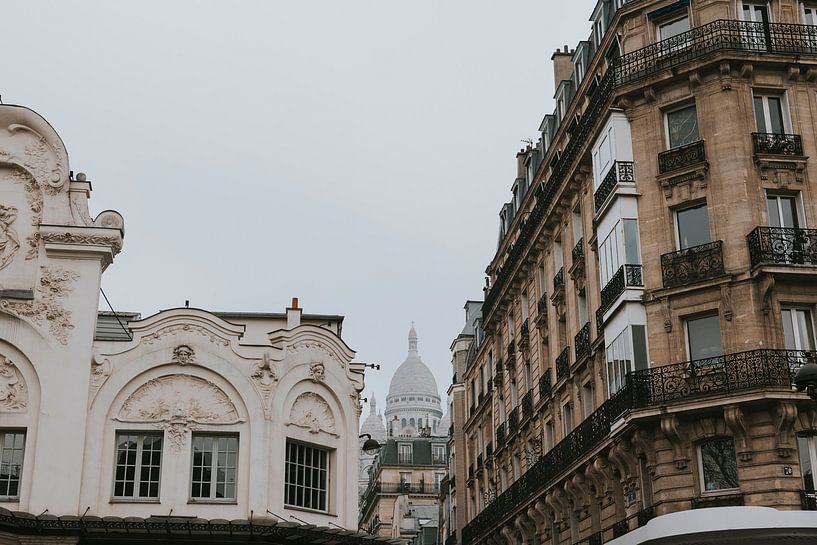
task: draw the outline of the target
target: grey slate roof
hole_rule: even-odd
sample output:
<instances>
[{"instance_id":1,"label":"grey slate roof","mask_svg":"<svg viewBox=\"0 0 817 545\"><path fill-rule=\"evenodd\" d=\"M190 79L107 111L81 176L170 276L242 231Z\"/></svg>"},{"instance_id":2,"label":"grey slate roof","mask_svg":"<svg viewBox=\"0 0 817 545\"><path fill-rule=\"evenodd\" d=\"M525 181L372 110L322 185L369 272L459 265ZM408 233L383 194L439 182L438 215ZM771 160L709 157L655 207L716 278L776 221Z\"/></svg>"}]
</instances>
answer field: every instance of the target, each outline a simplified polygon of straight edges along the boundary
<instances>
[{"instance_id":1,"label":"grey slate roof","mask_svg":"<svg viewBox=\"0 0 817 545\"><path fill-rule=\"evenodd\" d=\"M101 341L127 341L131 340L131 333L123 328L122 324L127 328L128 322L140 319L140 313L124 312L118 312L115 314L109 311L99 311L98 313L94 339Z\"/></svg>"}]
</instances>

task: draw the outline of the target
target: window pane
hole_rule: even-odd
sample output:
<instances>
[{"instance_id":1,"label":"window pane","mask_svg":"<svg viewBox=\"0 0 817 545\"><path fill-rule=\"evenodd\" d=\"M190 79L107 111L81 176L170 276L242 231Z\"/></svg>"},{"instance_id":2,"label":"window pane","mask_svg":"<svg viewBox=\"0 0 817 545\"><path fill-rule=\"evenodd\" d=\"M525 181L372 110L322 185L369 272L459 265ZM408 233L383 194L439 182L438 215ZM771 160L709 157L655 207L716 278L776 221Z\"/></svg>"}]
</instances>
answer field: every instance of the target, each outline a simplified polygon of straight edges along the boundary
<instances>
[{"instance_id":1,"label":"window pane","mask_svg":"<svg viewBox=\"0 0 817 545\"><path fill-rule=\"evenodd\" d=\"M813 470L811 462L811 453L810 446L814 441L814 437L810 437L798 436L798 447L800 459L801 473L803 480L804 490L809 493L815 493L815 486Z\"/></svg>"},{"instance_id":2,"label":"window pane","mask_svg":"<svg viewBox=\"0 0 817 545\"><path fill-rule=\"evenodd\" d=\"M767 133L768 129L766 124L763 100L761 96L755 96L753 99L754 109L757 131L760 133Z\"/></svg>"},{"instance_id":3,"label":"window pane","mask_svg":"<svg viewBox=\"0 0 817 545\"><path fill-rule=\"evenodd\" d=\"M328 461L328 452L323 449L288 442L286 450L285 489L284 499L286 504L294 506L320 510L326 510L326 493L328 477L327 465ZM227 494L234 493L234 487L230 482L234 475L227 473L227 483L224 489Z\"/></svg>"},{"instance_id":4,"label":"window pane","mask_svg":"<svg viewBox=\"0 0 817 545\"><path fill-rule=\"evenodd\" d=\"M723 354L718 315L713 315L700 318L687 320L687 326L690 356L690 360L698 360L720 356Z\"/></svg>"},{"instance_id":5,"label":"window pane","mask_svg":"<svg viewBox=\"0 0 817 545\"><path fill-rule=\"evenodd\" d=\"M670 22L666 23L660 26L660 39L664 40L683 33L689 31L689 19L686 17Z\"/></svg>"},{"instance_id":6,"label":"window pane","mask_svg":"<svg viewBox=\"0 0 817 545\"><path fill-rule=\"evenodd\" d=\"M796 312L798 335L801 342L801 350L814 350L814 335L811 314L808 310L798 309Z\"/></svg>"},{"instance_id":7,"label":"window pane","mask_svg":"<svg viewBox=\"0 0 817 545\"><path fill-rule=\"evenodd\" d=\"M672 112L667 113L667 120L669 140L669 147L673 148L685 145L699 140L698 126L697 121L696 106L692 105Z\"/></svg>"},{"instance_id":8,"label":"window pane","mask_svg":"<svg viewBox=\"0 0 817 545\"><path fill-rule=\"evenodd\" d=\"M778 200L776 196L767 196L767 209L769 217L769 226L774 227L781 227L781 221L778 204Z\"/></svg>"},{"instance_id":9,"label":"window pane","mask_svg":"<svg viewBox=\"0 0 817 545\"><path fill-rule=\"evenodd\" d=\"M785 132L783 123L782 102L780 97L767 97L772 132L778 134L782 134Z\"/></svg>"},{"instance_id":10,"label":"window pane","mask_svg":"<svg viewBox=\"0 0 817 545\"><path fill-rule=\"evenodd\" d=\"M739 488L735 450L733 441L729 439L721 439L707 442L701 446L701 452L704 487L706 491L710 491Z\"/></svg>"},{"instance_id":11,"label":"window pane","mask_svg":"<svg viewBox=\"0 0 817 545\"><path fill-rule=\"evenodd\" d=\"M640 257L638 241L637 224L637 220L631 219L625 219L623 222L624 231L625 259L625 264L640 264Z\"/></svg>"},{"instance_id":12,"label":"window pane","mask_svg":"<svg viewBox=\"0 0 817 545\"><path fill-rule=\"evenodd\" d=\"M703 204L694 207L682 209L677 212L678 238L680 249L683 249L700 245L710 242L707 205Z\"/></svg>"},{"instance_id":13,"label":"window pane","mask_svg":"<svg viewBox=\"0 0 817 545\"><path fill-rule=\"evenodd\" d=\"M792 196L780 196L780 208L782 212L783 227L788 227L795 228L799 227L796 198Z\"/></svg>"}]
</instances>

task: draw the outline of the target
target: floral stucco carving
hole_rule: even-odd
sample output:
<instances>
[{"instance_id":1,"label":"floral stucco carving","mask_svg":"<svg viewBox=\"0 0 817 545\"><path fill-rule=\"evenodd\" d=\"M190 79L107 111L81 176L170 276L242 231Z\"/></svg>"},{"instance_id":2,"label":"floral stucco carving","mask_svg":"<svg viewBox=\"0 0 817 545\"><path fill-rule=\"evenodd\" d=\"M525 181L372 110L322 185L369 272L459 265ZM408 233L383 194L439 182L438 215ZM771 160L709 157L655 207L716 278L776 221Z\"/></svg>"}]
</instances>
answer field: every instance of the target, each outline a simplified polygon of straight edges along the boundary
<instances>
[{"instance_id":1,"label":"floral stucco carving","mask_svg":"<svg viewBox=\"0 0 817 545\"><path fill-rule=\"evenodd\" d=\"M271 411L270 407L272 392L278 379L277 369L273 363L269 353L265 352L261 360L254 362L251 369L250 377L261 398L266 419L271 419Z\"/></svg>"},{"instance_id":2,"label":"floral stucco carving","mask_svg":"<svg viewBox=\"0 0 817 545\"><path fill-rule=\"evenodd\" d=\"M187 345L180 345L173 349L173 361L181 365L185 365L195 363L195 352L193 348Z\"/></svg>"},{"instance_id":3,"label":"floral stucco carving","mask_svg":"<svg viewBox=\"0 0 817 545\"><path fill-rule=\"evenodd\" d=\"M120 253L122 246L122 240L116 237L110 236L71 233L67 232L63 233L52 232L50 233L43 233L38 236L43 242L84 245L104 246L112 249L113 254Z\"/></svg>"},{"instance_id":4,"label":"floral stucco carving","mask_svg":"<svg viewBox=\"0 0 817 545\"><path fill-rule=\"evenodd\" d=\"M330 348L319 342L312 340L308 341L300 341L288 346L288 351L295 353L312 353L312 355L317 356L316 352L320 352L327 357L321 358L325 360L328 358L338 362L344 369L346 364L338 359Z\"/></svg>"},{"instance_id":5,"label":"floral stucco carving","mask_svg":"<svg viewBox=\"0 0 817 545\"><path fill-rule=\"evenodd\" d=\"M0 270L9 265L17 253L20 247L20 243L17 233L12 227L12 223L16 220L18 212L17 208L0 204Z\"/></svg>"},{"instance_id":6,"label":"floral stucco carving","mask_svg":"<svg viewBox=\"0 0 817 545\"><path fill-rule=\"evenodd\" d=\"M18 412L25 411L28 403L28 393L25 381L19 371L10 359L0 355L0 411L5 412Z\"/></svg>"},{"instance_id":7,"label":"floral stucco carving","mask_svg":"<svg viewBox=\"0 0 817 545\"><path fill-rule=\"evenodd\" d=\"M298 396L294 403L290 412L289 420L289 424L308 429L310 433L317 434L322 431L337 436L335 421L334 416L327 402L319 395L313 392L307 392Z\"/></svg>"},{"instance_id":8,"label":"floral stucco carving","mask_svg":"<svg viewBox=\"0 0 817 545\"><path fill-rule=\"evenodd\" d=\"M24 301L8 299L0 299L0 309L14 316L26 319L37 326L42 326L44 321L49 323L49 333L63 345L67 344L70 330L74 327L71 321L71 312L65 309L61 298L73 290L74 284L79 277L77 273L58 268L42 267L39 282L37 286L35 299L31 301Z\"/></svg>"},{"instance_id":9,"label":"floral stucco carving","mask_svg":"<svg viewBox=\"0 0 817 545\"><path fill-rule=\"evenodd\" d=\"M35 178L28 172L24 170L17 165L12 164L8 178L11 182L23 185L26 193L26 198L28 206L32 213L31 222L31 226L34 232L26 238L26 243L27 247L25 260L30 260L36 258L38 254L39 244L39 240L37 229L42 222L43 206L43 193ZM3 163L2 158L0 158L0 163Z\"/></svg>"},{"instance_id":10,"label":"floral stucco carving","mask_svg":"<svg viewBox=\"0 0 817 545\"><path fill-rule=\"evenodd\" d=\"M152 344L156 342L162 337L168 335L174 335L187 332L196 333L206 338L215 344L227 347L230 345L230 341L223 337L215 334L211 331L201 326L188 324L177 324L162 328L143 338L141 342L148 344Z\"/></svg>"},{"instance_id":11,"label":"floral stucco carving","mask_svg":"<svg viewBox=\"0 0 817 545\"><path fill-rule=\"evenodd\" d=\"M197 429L200 424L215 424L226 425L238 423L242 421L235 406L226 393L213 383L199 377L179 374L160 377L147 382L130 395L120 409L116 419L123 422L150 423L168 432L168 438L172 448L179 452L185 443L188 432Z\"/></svg>"},{"instance_id":12,"label":"floral stucco carving","mask_svg":"<svg viewBox=\"0 0 817 545\"><path fill-rule=\"evenodd\" d=\"M92 397L101 387L110 375L111 373L111 363L107 358L103 358L95 354L91 362L90 389L90 393Z\"/></svg>"}]
</instances>

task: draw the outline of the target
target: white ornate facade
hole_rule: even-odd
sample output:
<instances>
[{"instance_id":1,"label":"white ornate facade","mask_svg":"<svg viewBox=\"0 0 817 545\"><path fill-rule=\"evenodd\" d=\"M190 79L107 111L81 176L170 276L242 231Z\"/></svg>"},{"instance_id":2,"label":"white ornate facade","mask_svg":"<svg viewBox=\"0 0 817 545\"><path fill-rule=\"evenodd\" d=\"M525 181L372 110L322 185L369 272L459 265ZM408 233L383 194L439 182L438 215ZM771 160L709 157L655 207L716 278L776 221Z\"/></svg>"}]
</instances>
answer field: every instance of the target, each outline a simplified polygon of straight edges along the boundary
<instances>
[{"instance_id":1,"label":"white ornate facade","mask_svg":"<svg viewBox=\"0 0 817 545\"><path fill-rule=\"evenodd\" d=\"M0 472L0 507L13 511L67 515L139 517L162 514L228 520L292 515L311 524L357 527L357 500L359 392L363 389L363 365L352 363L354 353L340 337L341 316L304 315L296 305L279 314L218 314L191 308L170 309L144 319L124 314L118 336L102 333L102 325L114 322L109 314L97 324L100 276L123 246L123 218L110 210L91 218L87 204L91 186L84 176L70 177L65 147L50 125L30 109L0 105L0 434L6 439ZM322 465L303 482L297 482L297 467Z\"/></svg>"}]
</instances>

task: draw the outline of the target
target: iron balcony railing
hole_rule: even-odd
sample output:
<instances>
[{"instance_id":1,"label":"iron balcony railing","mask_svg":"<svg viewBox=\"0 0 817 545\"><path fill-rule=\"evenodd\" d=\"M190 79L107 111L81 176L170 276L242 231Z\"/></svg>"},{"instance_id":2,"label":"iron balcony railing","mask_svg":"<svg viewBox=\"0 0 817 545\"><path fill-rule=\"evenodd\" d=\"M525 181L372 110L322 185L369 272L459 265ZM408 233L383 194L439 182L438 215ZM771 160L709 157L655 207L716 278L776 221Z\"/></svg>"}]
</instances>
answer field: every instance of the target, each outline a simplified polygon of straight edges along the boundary
<instances>
[{"instance_id":1,"label":"iron balcony railing","mask_svg":"<svg viewBox=\"0 0 817 545\"><path fill-rule=\"evenodd\" d=\"M584 241L581 237L574 247L572 251L572 262L575 267L579 263L584 261L585 256L584 249Z\"/></svg>"},{"instance_id":2,"label":"iron balcony railing","mask_svg":"<svg viewBox=\"0 0 817 545\"><path fill-rule=\"evenodd\" d=\"M533 391L531 388L522 398L522 404L521 402L523 418L528 419L533 416Z\"/></svg>"},{"instance_id":3,"label":"iron balcony railing","mask_svg":"<svg viewBox=\"0 0 817 545\"><path fill-rule=\"evenodd\" d=\"M501 449L505 445L506 441L506 429L504 421L498 425L496 429L496 436L497 450Z\"/></svg>"},{"instance_id":4,"label":"iron balcony railing","mask_svg":"<svg viewBox=\"0 0 817 545\"><path fill-rule=\"evenodd\" d=\"M569 375L569 347L565 347L565 349L557 356L556 361L556 378L557 382L558 382Z\"/></svg>"},{"instance_id":5,"label":"iron balcony railing","mask_svg":"<svg viewBox=\"0 0 817 545\"><path fill-rule=\"evenodd\" d=\"M420 494L438 494L440 491L440 486L433 483L422 483L380 483L377 485L380 493L395 493L399 494L403 493Z\"/></svg>"},{"instance_id":6,"label":"iron balcony railing","mask_svg":"<svg viewBox=\"0 0 817 545\"><path fill-rule=\"evenodd\" d=\"M817 265L817 229L809 229L774 227L757 227L747 235L747 239L751 262L753 267L760 264L771 264L794 265L804 264L811 265Z\"/></svg>"},{"instance_id":7,"label":"iron balcony railing","mask_svg":"<svg viewBox=\"0 0 817 545\"><path fill-rule=\"evenodd\" d=\"M545 324L548 312L548 299L546 293L542 293L542 294L538 301L537 306L537 321L541 324Z\"/></svg>"},{"instance_id":8,"label":"iron balcony railing","mask_svg":"<svg viewBox=\"0 0 817 545\"><path fill-rule=\"evenodd\" d=\"M610 437L612 425L629 410L654 406L660 406L711 396L722 398L726 394L750 390L768 390L791 391L793 371L806 362L817 362L817 352L786 350L761 349L703 360L653 368L628 374L626 385L589 416L551 450L546 453L525 473L463 529L463 543L468 544L498 527L517 510L521 509L550 486L568 470ZM629 521L625 519L619 529L629 532Z\"/></svg>"},{"instance_id":9,"label":"iron balcony railing","mask_svg":"<svg viewBox=\"0 0 817 545\"><path fill-rule=\"evenodd\" d=\"M647 507L637 512L636 517L637 522L639 528L644 526L651 520L656 517L655 506L650 506L652 507Z\"/></svg>"},{"instance_id":10,"label":"iron balcony railing","mask_svg":"<svg viewBox=\"0 0 817 545\"><path fill-rule=\"evenodd\" d=\"M561 267L554 277L553 281L554 287L554 291L558 291L564 288L564 267Z\"/></svg>"},{"instance_id":11,"label":"iron balcony railing","mask_svg":"<svg viewBox=\"0 0 817 545\"><path fill-rule=\"evenodd\" d=\"M804 154L801 136L797 134L767 133L752 133L753 150L755 154L763 154L793 156L803 156Z\"/></svg>"},{"instance_id":12,"label":"iron balcony railing","mask_svg":"<svg viewBox=\"0 0 817 545\"><path fill-rule=\"evenodd\" d=\"M733 20L717 20L666 40L660 41L614 59L609 70L599 79L575 130L561 152L551 157L552 171L550 178L535 190L535 204L526 222L521 226L512 250L497 273L483 303L483 315L488 317L496 303L499 295L508 283L517 265L528 252L528 246L557 195L572 172L573 166L592 137L599 119L603 118L615 89L620 86L710 55L728 51L767 52L784 55L817 55L817 26L774 23L757 23Z\"/></svg>"},{"instance_id":13,"label":"iron balcony railing","mask_svg":"<svg viewBox=\"0 0 817 545\"><path fill-rule=\"evenodd\" d=\"M706 155L704 141L701 140L682 146L670 149L658 154L659 166L659 173L664 174L706 161Z\"/></svg>"},{"instance_id":14,"label":"iron balcony railing","mask_svg":"<svg viewBox=\"0 0 817 545\"><path fill-rule=\"evenodd\" d=\"M544 370L544 372L539 379L539 392L540 400L548 398L551 394L552 390L552 383L551 372L549 368Z\"/></svg>"},{"instance_id":15,"label":"iron balcony railing","mask_svg":"<svg viewBox=\"0 0 817 545\"><path fill-rule=\"evenodd\" d=\"M526 348L529 343L529 320L525 319L521 325L520 332L520 347Z\"/></svg>"},{"instance_id":16,"label":"iron balcony railing","mask_svg":"<svg viewBox=\"0 0 817 545\"><path fill-rule=\"evenodd\" d=\"M801 502L801 506L802 510L807 511L817 511L817 493L804 491L800 490Z\"/></svg>"},{"instance_id":17,"label":"iron balcony railing","mask_svg":"<svg viewBox=\"0 0 817 545\"><path fill-rule=\"evenodd\" d=\"M603 545L603 531L598 531L590 536L587 541L588 545Z\"/></svg>"},{"instance_id":18,"label":"iron balcony railing","mask_svg":"<svg viewBox=\"0 0 817 545\"><path fill-rule=\"evenodd\" d=\"M590 354L591 350L590 341L590 322L587 322L574 337L575 359L577 361Z\"/></svg>"},{"instance_id":19,"label":"iron balcony railing","mask_svg":"<svg viewBox=\"0 0 817 545\"><path fill-rule=\"evenodd\" d=\"M630 530L629 525L629 519L624 519L614 524L612 529L613 531L613 537L617 538L627 534Z\"/></svg>"},{"instance_id":20,"label":"iron balcony railing","mask_svg":"<svg viewBox=\"0 0 817 545\"><path fill-rule=\"evenodd\" d=\"M603 320L605 310L601 307L596 310L596 316L597 334L600 338L604 333L604 318Z\"/></svg>"},{"instance_id":21,"label":"iron balcony railing","mask_svg":"<svg viewBox=\"0 0 817 545\"><path fill-rule=\"evenodd\" d=\"M622 265L610 279L601 291L601 305L599 310L602 317L615 303L624 292L627 287L643 287L642 266L638 264L629 264L627 265Z\"/></svg>"},{"instance_id":22,"label":"iron balcony railing","mask_svg":"<svg viewBox=\"0 0 817 545\"><path fill-rule=\"evenodd\" d=\"M598 211L606 201L618 183L623 182L634 182L634 173L633 162L627 161L615 161L596 191L594 195L595 210Z\"/></svg>"},{"instance_id":23,"label":"iron balcony railing","mask_svg":"<svg viewBox=\"0 0 817 545\"><path fill-rule=\"evenodd\" d=\"M507 422L508 426L508 434L512 435L518 431L519 427L519 412L518 407L514 407L509 413Z\"/></svg>"},{"instance_id":24,"label":"iron balcony railing","mask_svg":"<svg viewBox=\"0 0 817 545\"><path fill-rule=\"evenodd\" d=\"M686 285L704 280L716 278L725 275L723 256L723 243L721 240L661 255L661 259L663 286L667 288Z\"/></svg>"}]
</instances>

